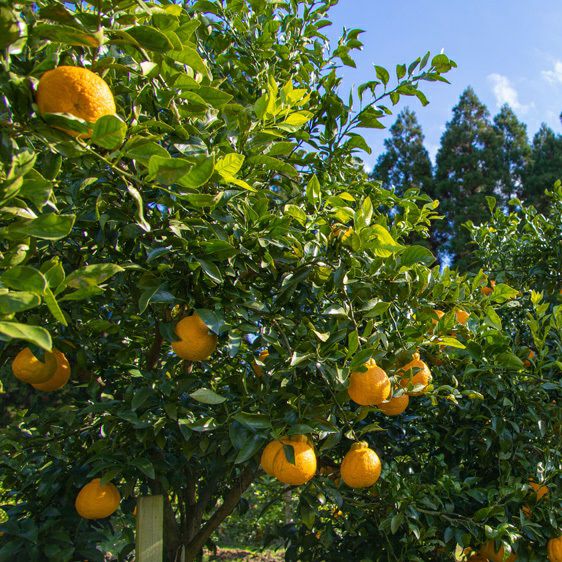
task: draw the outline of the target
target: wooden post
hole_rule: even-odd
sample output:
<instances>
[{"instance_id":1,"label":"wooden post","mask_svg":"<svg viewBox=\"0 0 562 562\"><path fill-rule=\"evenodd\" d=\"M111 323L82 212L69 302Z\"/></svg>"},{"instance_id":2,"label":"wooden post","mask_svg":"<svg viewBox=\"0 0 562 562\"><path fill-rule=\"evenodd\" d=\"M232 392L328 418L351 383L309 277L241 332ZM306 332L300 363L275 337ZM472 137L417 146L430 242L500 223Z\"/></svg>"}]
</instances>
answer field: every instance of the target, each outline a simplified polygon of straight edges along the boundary
<instances>
[{"instance_id":1,"label":"wooden post","mask_svg":"<svg viewBox=\"0 0 562 562\"><path fill-rule=\"evenodd\" d=\"M137 506L138 508L136 526L136 562L163 562L163 510L164 504L162 495L151 496L139 497Z\"/></svg>"}]
</instances>

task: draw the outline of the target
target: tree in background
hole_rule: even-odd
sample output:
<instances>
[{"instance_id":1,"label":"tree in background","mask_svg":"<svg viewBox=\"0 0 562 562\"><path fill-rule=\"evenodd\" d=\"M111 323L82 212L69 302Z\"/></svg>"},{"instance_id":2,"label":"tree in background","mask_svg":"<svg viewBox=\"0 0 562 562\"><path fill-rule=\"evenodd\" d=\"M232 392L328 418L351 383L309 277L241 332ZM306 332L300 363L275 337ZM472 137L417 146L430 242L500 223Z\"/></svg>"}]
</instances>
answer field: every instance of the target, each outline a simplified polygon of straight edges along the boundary
<instances>
[{"instance_id":1,"label":"tree in background","mask_svg":"<svg viewBox=\"0 0 562 562\"><path fill-rule=\"evenodd\" d=\"M432 179L431 163L428 152L424 146L424 136L414 111L407 108L399 113L396 120L389 130L391 136L384 141L385 151L379 157L372 173L373 178L382 181L384 186L388 189L395 189L399 194L412 187L418 188L425 192L430 190L430 186Z\"/></svg>"},{"instance_id":2,"label":"tree in background","mask_svg":"<svg viewBox=\"0 0 562 562\"><path fill-rule=\"evenodd\" d=\"M463 269L468 268L470 261L469 235L460 226L468 220L479 220L486 208L486 195L491 195L495 193L497 186L496 160L494 154L495 132L490 122L488 109L480 101L472 88L467 88L454 108L452 118L447 124L436 159L436 169L432 196L439 199L445 219L437 224L434 234L434 239L439 245L441 253L446 253L454 258L454 263Z\"/></svg>"},{"instance_id":3,"label":"tree in background","mask_svg":"<svg viewBox=\"0 0 562 562\"><path fill-rule=\"evenodd\" d=\"M493 129L496 135L494 145L495 169L497 185L496 192L502 201L507 201L513 197L523 197L523 180L530 162L531 152L525 124L518 120L512 109L507 104L502 106L499 112L493 119Z\"/></svg>"},{"instance_id":4,"label":"tree in background","mask_svg":"<svg viewBox=\"0 0 562 562\"><path fill-rule=\"evenodd\" d=\"M548 198L545 194L545 189L551 189L554 184L557 180L562 178L562 135L558 135L550 128L546 124L542 124L539 130L535 135L533 139L531 161L524 176L524 199L532 204L541 210L545 210L549 202Z\"/></svg>"}]
</instances>

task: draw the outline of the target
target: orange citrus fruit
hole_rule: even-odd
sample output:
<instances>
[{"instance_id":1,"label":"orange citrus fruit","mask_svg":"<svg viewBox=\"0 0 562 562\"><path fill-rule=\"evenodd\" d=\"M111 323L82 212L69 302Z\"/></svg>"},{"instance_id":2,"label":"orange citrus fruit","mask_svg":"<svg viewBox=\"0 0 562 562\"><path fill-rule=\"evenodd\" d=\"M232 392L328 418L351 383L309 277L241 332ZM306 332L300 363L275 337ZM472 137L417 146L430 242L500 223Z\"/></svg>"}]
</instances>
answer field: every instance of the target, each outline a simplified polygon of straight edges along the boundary
<instances>
[{"instance_id":1,"label":"orange citrus fruit","mask_svg":"<svg viewBox=\"0 0 562 562\"><path fill-rule=\"evenodd\" d=\"M196 312L191 316L185 317L178 322L175 327L175 332L180 340L172 342L172 347L175 353L182 359L193 361L202 361L208 358L215 351L217 344L217 336L209 331L208 327L199 316Z\"/></svg>"},{"instance_id":2,"label":"orange citrus fruit","mask_svg":"<svg viewBox=\"0 0 562 562\"><path fill-rule=\"evenodd\" d=\"M409 393L410 395L415 396L425 393L427 387L433 378L427 364L420 359L420 355L418 353L414 353L410 362L398 369L397 373L401 378L401 386L405 388L410 384L415 387L423 384L423 389Z\"/></svg>"},{"instance_id":3,"label":"orange citrus fruit","mask_svg":"<svg viewBox=\"0 0 562 562\"><path fill-rule=\"evenodd\" d=\"M102 116L116 114L116 107L113 95L108 85L100 76L85 68L70 66L60 66L44 73L40 79L37 89L36 99L40 114L51 113L67 113L93 124ZM72 136L79 136L78 132L62 129Z\"/></svg>"},{"instance_id":4,"label":"orange citrus fruit","mask_svg":"<svg viewBox=\"0 0 562 562\"><path fill-rule=\"evenodd\" d=\"M389 378L383 369L377 366L373 358L365 363L366 371L356 371L352 372L349 378L348 394L353 401L362 406L368 406L377 405L385 401L389 397L391 387Z\"/></svg>"},{"instance_id":5,"label":"orange citrus fruit","mask_svg":"<svg viewBox=\"0 0 562 562\"><path fill-rule=\"evenodd\" d=\"M305 435L295 435L283 440L281 444L292 446L294 454L294 464L287 459L283 447L279 448L273 460L273 475L280 481L286 484L293 485L301 485L309 481L316 474L317 462L315 452Z\"/></svg>"},{"instance_id":6,"label":"orange citrus fruit","mask_svg":"<svg viewBox=\"0 0 562 562\"><path fill-rule=\"evenodd\" d=\"M264 372L263 368L255 362L252 364L252 368L255 374L259 377L263 376ZM269 350L267 349L263 349L259 354L258 358L261 363L265 362L265 360L269 355Z\"/></svg>"},{"instance_id":7,"label":"orange citrus fruit","mask_svg":"<svg viewBox=\"0 0 562 562\"><path fill-rule=\"evenodd\" d=\"M56 349L53 349L53 354L56 359L57 365L54 373L46 382L42 383L32 384L35 389L45 392L55 391L65 386L69 379L71 372L69 361L63 353Z\"/></svg>"},{"instance_id":8,"label":"orange citrus fruit","mask_svg":"<svg viewBox=\"0 0 562 562\"><path fill-rule=\"evenodd\" d=\"M393 397L386 401L379 404L378 407L384 414L391 416L395 416L399 415L405 411L409 403L409 397L406 393L402 395L397 397Z\"/></svg>"},{"instance_id":9,"label":"orange citrus fruit","mask_svg":"<svg viewBox=\"0 0 562 562\"><path fill-rule=\"evenodd\" d=\"M119 506L120 500L120 494L116 487L111 483L101 485L101 478L96 478L91 481L82 488L76 498L75 503L75 507L79 515L86 519L101 519L109 516L115 512Z\"/></svg>"},{"instance_id":10,"label":"orange citrus fruit","mask_svg":"<svg viewBox=\"0 0 562 562\"><path fill-rule=\"evenodd\" d=\"M57 361L53 352L45 352L45 362L40 361L33 353L28 346L18 353L12 362L12 371L15 377L24 382L32 384L44 383L50 379L54 374L57 367Z\"/></svg>"},{"instance_id":11,"label":"orange citrus fruit","mask_svg":"<svg viewBox=\"0 0 562 562\"><path fill-rule=\"evenodd\" d=\"M362 488L371 486L376 483L380 476L381 472L381 462L376 452L369 448L367 442L358 442L353 444L351 448L345 456L342 462L341 469L341 476L344 482L349 486L353 488Z\"/></svg>"}]
</instances>

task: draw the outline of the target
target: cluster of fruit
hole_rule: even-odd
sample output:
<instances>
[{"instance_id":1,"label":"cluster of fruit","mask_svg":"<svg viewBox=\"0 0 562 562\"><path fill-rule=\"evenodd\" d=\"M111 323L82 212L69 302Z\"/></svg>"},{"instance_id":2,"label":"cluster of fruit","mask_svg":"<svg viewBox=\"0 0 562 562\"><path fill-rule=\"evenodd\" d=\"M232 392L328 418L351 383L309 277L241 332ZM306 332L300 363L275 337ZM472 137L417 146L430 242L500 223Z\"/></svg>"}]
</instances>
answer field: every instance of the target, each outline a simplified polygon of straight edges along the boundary
<instances>
[{"instance_id":1,"label":"cluster of fruit","mask_svg":"<svg viewBox=\"0 0 562 562\"><path fill-rule=\"evenodd\" d=\"M15 377L24 382L29 384L38 390L45 392L49 392L57 390L65 386L69 379L71 372L70 364L66 357L63 353L56 349L51 352L45 352L44 362L36 357L31 349L28 347L20 351L16 356L12 362L12 371Z\"/></svg>"}]
</instances>

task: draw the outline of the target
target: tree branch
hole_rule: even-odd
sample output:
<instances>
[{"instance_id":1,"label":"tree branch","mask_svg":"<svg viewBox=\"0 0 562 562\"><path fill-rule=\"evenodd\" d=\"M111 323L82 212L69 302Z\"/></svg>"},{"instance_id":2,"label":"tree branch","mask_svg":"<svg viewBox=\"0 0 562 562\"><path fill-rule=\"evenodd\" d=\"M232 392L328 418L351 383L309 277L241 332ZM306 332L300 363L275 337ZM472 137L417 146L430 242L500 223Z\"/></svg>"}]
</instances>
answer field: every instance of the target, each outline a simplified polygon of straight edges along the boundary
<instances>
[{"instance_id":1,"label":"tree branch","mask_svg":"<svg viewBox=\"0 0 562 562\"><path fill-rule=\"evenodd\" d=\"M154 339L150 348L147 354L147 369L150 370L154 369L157 365L161 350L163 339L159 329L159 324L157 321L155 325L155 330Z\"/></svg>"},{"instance_id":2,"label":"tree branch","mask_svg":"<svg viewBox=\"0 0 562 562\"><path fill-rule=\"evenodd\" d=\"M258 466L252 465L246 467L242 472L236 483L233 486L224 496L222 504L195 536L188 546L186 554L186 561L193 560L196 555L203 547L211 535L219 526L232 512L238 503L241 496L255 478L259 468Z\"/></svg>"}]
</instances>

